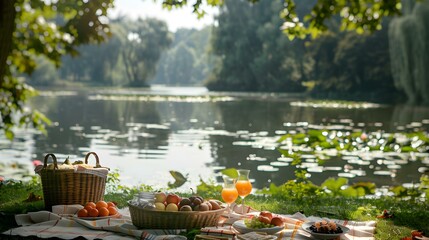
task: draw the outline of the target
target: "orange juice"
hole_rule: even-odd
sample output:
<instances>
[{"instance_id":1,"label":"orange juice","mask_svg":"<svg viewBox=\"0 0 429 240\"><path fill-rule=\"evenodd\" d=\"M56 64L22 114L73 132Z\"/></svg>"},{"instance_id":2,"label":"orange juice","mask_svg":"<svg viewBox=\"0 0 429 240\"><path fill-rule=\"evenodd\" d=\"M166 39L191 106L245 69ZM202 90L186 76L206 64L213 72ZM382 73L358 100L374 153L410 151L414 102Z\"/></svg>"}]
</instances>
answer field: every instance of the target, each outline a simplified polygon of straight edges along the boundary
<instances>
[{"instance_id":1,"label":"orange juice","mask_svg":"<svg viewBox=\"0 0 429 240\"><path fill-rule=\"evenodd\" d=\"M225 203L229 204L233 203L237 199L238 195L237 189L235 188L223 188L221 193L222 199L223 199Z\"/></svg>"},{"instance_id":2,"label":"orange juice","mask_svg":"<svg viewBox=\"0 0 429 240\"><path fill-rule=\"evenodd\" d=\"M240 180L236 182L236 189L238 190L238 194L240 197L244 197L250 194L251 190L252 190L252 186L250 182L251 181L245 180Z\"/></svg>"}]
</instances>

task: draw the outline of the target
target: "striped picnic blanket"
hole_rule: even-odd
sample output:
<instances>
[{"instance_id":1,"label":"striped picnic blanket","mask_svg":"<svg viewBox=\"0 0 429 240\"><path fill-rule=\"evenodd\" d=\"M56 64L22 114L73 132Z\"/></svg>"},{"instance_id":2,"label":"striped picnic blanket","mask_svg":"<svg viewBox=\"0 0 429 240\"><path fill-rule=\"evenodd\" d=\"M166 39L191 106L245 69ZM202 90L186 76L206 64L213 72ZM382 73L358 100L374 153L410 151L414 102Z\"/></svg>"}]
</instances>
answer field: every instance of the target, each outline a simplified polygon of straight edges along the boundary
<instances>
[{"instance_id":1,"label":"striped picnic blanket","mask_svg":"<svg viewBox=\"0 0 429 240\"><path fill-rule=\"evenodd\" d=\"M72 239L80 236L90 240L93 239L159 239L187 239L183 236L177 235L184 230L173 229L165 230L139 230L132 224L127 209L122 209L122 216L119 218L110 218L95 220L87 220L71 217L83 206L79 205L59 205L52 208L53 212L44 211L15 215L16 223L22 227L11 229L2 233L5 235L36 236L42 238L56 237L64 239ZM217 227L206 227L201 230L201 234L197 236L197 239L214 239L212 237L219 239L295 239L314 239L311 235L300 228L302 224L309 221L321 221L321 218L312 216L308 217L300 213L296 213L292 215L280 215L284 220L285 226L283 230L274 235L260 235L254 232L243 234L238 233L232 226L233 222L242 219L244 215L238 214L242 212L241 205L235 205L231 214L222 216ZM374 236L376 221L371 221L361 222L353 221L330 219L335 222L347 226L350 230L348 233L341 236L341 240L373 240ZM245 212L248 214L258 214L259 212L246 206Z\"/></svg>"},{"instance_id":2,"label":"striped picnic blanket","mask_svg":"<svg viewBox=\"0 0 429 240\"><path fill-rule=\"evenodd\" d=\"M26 214L20 214L15 216L15 220L20 227L3 232L4 235L35 236L41 238L48 238L55 237L65 239L73 239L80 236L90 240L95 239L120 239L142 239L147 240L170 239L186 239L186 237L177 235L182 231L180 230L138 230L132 223L129 217L125 216L118 218L108 218L96 220L86 220L73 217L79 209L84 207L80 205L57 205L52 208L53 212L44 211L34 212L30 212Z\"/></svg>"},{"instance_id":3,"label":"striped picnic blanket","mask_svg":"<svg viewBox=\"0 0 429 240\"><path fill-rule=\"evenodd\" d=\"M307 217L299 212L292 215L278 215L283 218L285 225L283 230L273 235L259 235L254 232L245 234L241 234L231 225L236 221L242 219L244 216L236 213L242 213L242 209L240 205L235 205L233 208L233 212L227 219L227 215L220 219L219 225L216 227L208 227L201 229L202 240L204 235L222 237L229 239L276 239L280 240L285 239L294 239L298 240L305 239L315 239L308 233L301 228L301 225L306 222L326 220L330 220L347 227L351 230L347 234L343 234L339 239L344 240L375 240L374 236L376 224L376 221L367 221L363 222L322 218L313 216ZM257 215L260 213L252 208L246 207L244 211L249 215Z\"/></svg>"}]
</instances>

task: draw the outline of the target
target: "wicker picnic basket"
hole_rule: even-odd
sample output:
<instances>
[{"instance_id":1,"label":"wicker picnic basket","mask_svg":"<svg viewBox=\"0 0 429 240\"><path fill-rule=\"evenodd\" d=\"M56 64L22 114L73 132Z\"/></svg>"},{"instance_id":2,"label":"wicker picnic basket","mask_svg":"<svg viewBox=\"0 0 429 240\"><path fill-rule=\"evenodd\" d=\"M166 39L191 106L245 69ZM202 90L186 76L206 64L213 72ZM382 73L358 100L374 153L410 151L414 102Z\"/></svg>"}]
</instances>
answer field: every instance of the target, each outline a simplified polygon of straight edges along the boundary
<instances>
[{"instance_id":1,"label":"wicker picnic basket","mask_svg":"<svg viewBox=\"0 0 429 240\"><path fill-rule=\"evenodd\" d=\"M144 209L138 206L133 205L128 202L131 217L133 225L139 228L144 229L186 229L199 228L211 226L216 226L221 216L225 209L223 208L217 210L205 211L180 211L176 212L166 211L160 211L149 209Z\"/></svg>"},{"instance_id":2,"label":"wicker picnic basket","mask_svg":"<svg viewBox=\"0 0 429 240\"><path fill-rule=\"evenodd\" d=\"M50 209L54 205L62 205L79 204L83 205L90 201L95 202L104 199L104 195L106 180L106 176L104 175L76 171L73 169L59 169L56 156L53 154L47 154L44 159L44 163L43 167L40 171L40 174L42 183L45 206L46 209ZM90 155L94 155L96 160L95 168L100 167L98 155L94 152L89 152L85 157L85 164L88 164L88 158ZM54 166L53 169L48 169L47 161L49 157L52 157Z\"/></svg>"}]
</instances>

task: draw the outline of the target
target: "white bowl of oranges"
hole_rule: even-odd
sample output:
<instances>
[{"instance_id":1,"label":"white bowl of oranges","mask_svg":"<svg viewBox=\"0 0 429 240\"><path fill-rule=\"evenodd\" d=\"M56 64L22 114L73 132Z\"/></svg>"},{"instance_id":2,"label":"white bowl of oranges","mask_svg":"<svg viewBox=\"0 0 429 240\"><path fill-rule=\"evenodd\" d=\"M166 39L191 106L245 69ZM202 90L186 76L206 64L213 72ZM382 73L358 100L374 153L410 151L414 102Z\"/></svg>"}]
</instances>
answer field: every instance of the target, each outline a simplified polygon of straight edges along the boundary
<instances>
[{"instance_id":1,"label":"white bowl of oranges","mask_svg":"<svg viewBox=\"0 0 429 240\"><path fill-rule=\"evenodd\" d=\"M84 207L77 212L76 216L79 218L90 220L102 219L107 218L116 218L120 217L120 215L117 208L115 203L111 202L101 201L99 201L95 203L93 202L87 202Z\"/></svg>"}]
</instances>

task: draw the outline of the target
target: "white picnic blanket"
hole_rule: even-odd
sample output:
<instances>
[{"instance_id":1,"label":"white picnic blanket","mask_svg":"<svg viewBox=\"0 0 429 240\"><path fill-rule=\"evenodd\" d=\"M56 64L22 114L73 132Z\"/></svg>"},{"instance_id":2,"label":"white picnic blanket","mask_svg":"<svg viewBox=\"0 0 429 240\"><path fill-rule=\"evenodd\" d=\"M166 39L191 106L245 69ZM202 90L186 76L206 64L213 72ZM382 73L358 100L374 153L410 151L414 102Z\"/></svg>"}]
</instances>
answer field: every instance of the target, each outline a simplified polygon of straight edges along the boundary
<instances>
[{"instance_id":1,"label":"white picnic blanket","mask_svg":"<svg viewBox=\"0 0 429 240\"><path fill-rule=\"evenodd\" d=\"M232 239L279 239L288 239L305 240L316 239L307 232L302 229L301 225L306 222L326 220L330 220L347 227L351 230L346 234L341 235L338 239L345 240L374 240L374 236L376 224L376 221L365 221L363 222L323 218L313 216L307 217L299 212L292 215L278 215L283 218L285 225L283 230L273 235L262 236L260 235L255 235L254 232L249 234L241 234L231 226L234 222L241 219L242 215L235 213L242 213L242 209L240 205L235 205L233 208L234 212L228 216L231 218L225 218L221 219L217 227L206 227L201 230L201 235L218 236L226 237ZM256 215L260 213L251 208L246 207L244 212Z\"/></svg>"},{"instance_id":2,"label":"white picnic blanket","mask_svg":"<svg viewBox=\"0 0 429 240\"><path fill-rule=\"evenodd\" d=\"M84 207L80 205L57 205L52 208L53 212L44 211L34 212L30 212L26 214L20 214L15 216L15 220L20 227L3 232L4 235L35 236L41 238L48 238L55 237L65 239L73 239L80 236L89 240L96 239L136 239L136 238L148 240L169 239L187 239L183 236L179 236L180 230L139 230L133 225L129 217L125 216L120 218L109 218L97 220L84 220L72 216L80 209Z\"/></svg>"},{"instance_id":3,"label":"white picnic blanket","mask_svg":"<svg viewBox=\"0 0 429 240\"><path fill-rule=\"evenodd\" d=\"M44 211L15 215L16 223L22 227L11 229L2 233L6 235L35 236L42 238L56 237L64 239L72 239L80 236L90 240L97 239L187 239L183 236L178 235L182 230L138 230L132 223L126 210L122 212L122 218L111 218L96 220L83 220L72 216L83 206L79 205L59 205L52 208L53 212ZM201 236L216 236L234 239L314 239L310 234L301 229L302 224L309 221L321 221L321 218L312 216L308 217L300 213L296 213L292 215L280 215L284 220L285 226L283 230L274 235L261 236L254 233L240 234L230 225L235 221L241 219L242 215L236 213L242 213L240 205L234 205L234 213L221 217L218 227L208 227L201 229ZM373 240L375 231L376 221L371 221L361 222L344 220L330 219L349 228L349 232L341 236L341 240ZM254 209L246 208L245 211L251 214L259 214Z\"/></svg>"}]
</instances>

